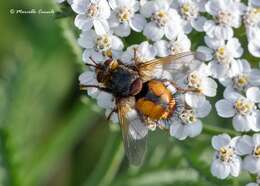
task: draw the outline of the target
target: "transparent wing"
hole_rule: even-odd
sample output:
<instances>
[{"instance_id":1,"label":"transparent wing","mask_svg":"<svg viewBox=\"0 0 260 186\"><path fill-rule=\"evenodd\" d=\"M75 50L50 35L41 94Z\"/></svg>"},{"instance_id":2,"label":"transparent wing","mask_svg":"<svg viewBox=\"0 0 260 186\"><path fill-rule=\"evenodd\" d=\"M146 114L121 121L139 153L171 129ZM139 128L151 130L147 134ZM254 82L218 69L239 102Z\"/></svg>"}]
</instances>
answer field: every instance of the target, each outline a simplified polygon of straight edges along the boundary
<instances>
[{"instance_id":1,"label":"transparent wing","mask_svg":"<svg viewBox=\"0 0 260 186\"><path fill-rule=\"evenodd\" d=\"M121 128L122 132L125 151L130 163L137 166L142 164L146 150L146 146L147 140L148 129L145 125L140 119L136 111L133 107L135 101L133 97L131 98L123 98L117 101L118 115Z\"/></svg>"},{"instance_id":2,"label":"transparent wing","mask_svg":"<svg viewBox=\"0 0 260 186\"><path fill-rule=\"evenodd\" d=\"M181 72L186 73L191 70L196 68L201 63L198 61L203 61L205 58L203 54L199 52L183 52L185 53L181 53L174 55L169 55L169 56L156 59L148 61L144 63L140 63L138 67L140 75L145 81L150 80L153 75L160 72L161 71L165 70L171 72L169 73Z\"/></svg>"}]
</instances>

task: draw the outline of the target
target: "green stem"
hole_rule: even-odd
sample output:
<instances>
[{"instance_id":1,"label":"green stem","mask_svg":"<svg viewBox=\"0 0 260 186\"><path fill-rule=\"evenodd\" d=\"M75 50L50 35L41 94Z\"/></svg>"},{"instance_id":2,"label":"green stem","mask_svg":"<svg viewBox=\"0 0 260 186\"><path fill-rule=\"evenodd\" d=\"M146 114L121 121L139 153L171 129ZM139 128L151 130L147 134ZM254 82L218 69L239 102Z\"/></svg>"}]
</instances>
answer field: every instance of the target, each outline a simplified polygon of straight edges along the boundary
<instances>
[{"instance_id":1,"label":"green stem","mask_svg":"<svg viewBox=\"0 0 260 186\"><path fill-rule=\"evenodd\" d=\"M241 133L234 131L234 130L222 128L214 126L206 125L204 125L203 128L204 133L206 134L213 135L217 135L222 133L226 133L230 135L231 136L237 136L241 135Z\"/></svg>"},{"instance_id":2,"label":"green stem","mask_svg":"<svg viewBox=\"0 0 260 186\"><path fill-rule=\"evenodd\" d=\"M86 186L102 186L109 185L112 181L119 168L119 167L124 156L123 146L121 140L119 140L121 133L118 131L112 130L106 144L105 148L95 169L89 178L88 177L83 185Z\"/></svg>"}]
</instances>

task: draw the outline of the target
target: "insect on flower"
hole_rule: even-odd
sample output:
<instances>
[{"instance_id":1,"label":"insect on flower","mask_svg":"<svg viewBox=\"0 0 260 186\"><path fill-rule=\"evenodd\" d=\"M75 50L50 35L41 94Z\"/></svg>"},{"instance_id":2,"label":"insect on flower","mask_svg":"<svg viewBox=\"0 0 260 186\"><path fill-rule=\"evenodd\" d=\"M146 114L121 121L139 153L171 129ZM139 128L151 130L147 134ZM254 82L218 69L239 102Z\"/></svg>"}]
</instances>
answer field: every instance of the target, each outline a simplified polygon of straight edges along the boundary
<instances>
[{"instance_id":1,"label":"insect on flower","mask_svg":"<svg viewBox=\"0 0 260 186\"><path fill-rule=\"evenodd\" d=\"M126 65L119 60L111 59L106 60L103 64L99 64L92 60L94 64L85 64L95 68L96 77L100 85L81 85L81 90L86 90L89 88L95 88L110 93L115 97L116 107L110 114L108 118L112 115L113 112L117 112L122 134L126 154L131 164L138 165L142 164L146 149L146 144L149 125L155 125L159 126L159 122L169 120L177 109L178 105L176 96L176 93L182 94L190 91L193 92L199 92L199 90L194 88L182 88L176 86L175 82L161 78L153 79L153 72L160 69L170 71L175 69L178 64L188 64L197 59L201 60L202 57L200 53L186 52L144 62L142 62L138 59L135 48L134 53L134 65Z\"/></svg>"}]
</instances>

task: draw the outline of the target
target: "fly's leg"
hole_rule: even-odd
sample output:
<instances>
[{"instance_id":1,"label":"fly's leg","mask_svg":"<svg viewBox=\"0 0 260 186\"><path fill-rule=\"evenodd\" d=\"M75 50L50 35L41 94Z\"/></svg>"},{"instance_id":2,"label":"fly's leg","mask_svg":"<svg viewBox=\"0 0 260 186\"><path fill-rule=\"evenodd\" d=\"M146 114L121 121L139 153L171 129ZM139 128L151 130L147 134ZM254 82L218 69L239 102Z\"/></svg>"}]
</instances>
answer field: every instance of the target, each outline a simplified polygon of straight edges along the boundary
<instances>
[{"instance_id":1,"label":"fly's leg","mask_svg":"<svg viewBox=\"0 0 260 186\"><path fill-rule=\"evenodd\" d=\"M136 66L140 63L139 62L137 55L137 48L135 47L133 48L134 52L134 62Z\"/></svg>"},{"instance_id":2,"label":"fly's leg","mask_svg":"<svg viewBox=\"0 0 260 186\"><path fill-rule=\"evenodd\" d=\"M176 89L177 92L183 93L192 92L197 93L201 93L200 89L196 88L187 88L177 87L179 86L175 83L177 82L171 81L169 81Z\"/></svg>"},{"instance_id":3,"label":"fly's leg","mask_svg":"<svg viewBox=\"0 0 260 186\"><path fill-rule=\"evenodd\" d=\"M117 112L117 109L115 107L109 114L106 119L109 120L111 119L109 118L111 118L113 113Z\"/></svg>"},{"instance_id":4,"label":"fly's leg","mask_svg":"<svg viewBox=\"0 0 260 186\"><path fill-rule=\"evenodd\" d=\"M104 91L110 93L111 93L111 90L109 88L101 87L97 85L82 85L81 83L80 88L80 90L85 91L89 88L96 88L102 91Z\"/></svg>"}]
</instances>

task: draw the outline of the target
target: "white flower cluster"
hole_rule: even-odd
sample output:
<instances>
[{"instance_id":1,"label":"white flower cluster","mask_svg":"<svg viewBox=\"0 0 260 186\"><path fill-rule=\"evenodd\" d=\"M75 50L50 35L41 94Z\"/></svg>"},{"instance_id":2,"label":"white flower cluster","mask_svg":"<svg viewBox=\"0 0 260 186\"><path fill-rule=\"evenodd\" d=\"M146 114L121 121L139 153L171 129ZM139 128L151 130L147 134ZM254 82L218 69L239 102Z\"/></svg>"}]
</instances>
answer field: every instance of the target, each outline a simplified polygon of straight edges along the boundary
<instances>
[{"instance_id":1,"label":"white flower cluster","mask_svg":"<svg viewBox=\"0 0 260 186\"><path fill-rule=\"evenodd\" d=\"M151 60L157 57L163 57L189 51L191 47L191 42L186 34L191 32L193 28L199 31L203 31L203 25L206 20L200 13L205 11L204 7L205 1L179 1L177 7L175 7L176 3L166 0L147 1L127 0L74 0L71 6L73 10L77 13L75 20L75 25L82 31L78 40L79 45L85 49L83 53L83 61L88 64L99 63L103 63L106 59L111 58L118 59L125 64L129 65L133 64L135 47L138 60L143 62ZM153 73L154 78L162 78L170 80L175 80L179 87L196 88L200 90L202 94L192 93L188 93L178 97L178 105L186 105L178 107L178 111L168 122L158 122L158 126L169 129L171 135L182 141L188 137L194 137L200 134L202 130L202 125L200 118L206 117L209 113L211 109L211 104L206 100L206 96L213 97L216 95L217 84L210 76L210 70L207 64L198 61L195 69L188 74L176 72L174 76L170 73L165 71L161 77L161 72ZM96 99L99 106L106 109L107 117L115 107L115 102L114 98L111 94L101 91L96 88L88 88L88 94ZM129 46L123 42L124 38L129 36L133 32L141 32L148 39L139 44ZM81 84L86 85L99 85L96 78L96 73L92 69L83 73L79 78ZM117 114L113 113L111 118L114 122L118 122ZM149 128L155 129L156 125Z\"/></svg>"},{"instance_id":2,"label":"white flower cluster","mask_svg":"<svg viewBox=\"0 0 260 186\"><path fill-rule=\"evenodd\" d=\"M257 182L259 183L260 167L260 134L255 134L252 136L245 135L232 138L226 134L221 134L212 138L212 145L215 150L214 160L211 167L211 171L213 175L221 179L225 179L230 175L237 177L239 176L242 170L248 171L251 175L255 174L257 178ZM247 184L252 185L253 183Z\"/></svg>"},{"instance_id":3,"label":"white flower cluster","mask_svg":"<svg viewBox=\"0 0 260 186\"><path fill-rule=\"evenodd\" d=\"M182 73L181 69L185 68L184 65L176 66L176 71L153 72L154 79L161 78L175 81L179 87L200 89L200 93L187 93L178 96L179 111L167 122L159 122L160 126L169 129L170 135L180 140L199 135L202 130L202 124L200 120L208 115L211 109L211 103L205 98L216 96L217 85L216 80L225 87L224 99L217 101L216 108L218 115L225 118L232 118L233 128L239 132L260 132L260 70L251 67L249 62L243 58L244 51L248 50L253 57L260 57L260 2L256 0L249 0L247 5L237 0L126 0L73 0L68 2L76 14L75 25L81 32L78 41L79 45L84 48L83 61L88 64L101 63L110 58L118 59L123 63L129 65L133 64L135 48L138 60L144 62L160 57L191 51L192 42L189 38L190 32L197 32L204 33L204 46L198 46L197 51L205 55L205 61L197 61L189 67L188 73ZM213 175L223 179L230 175L238 176L242 168L254 174L260 174L260 134L254 134L252 137L248 136L236 137L232 139L226 134L212 137L212 145L216 151L211 169ZM88 89L88 95L96 99L99 106L106 109L107 117L115 107L115 100L112 95L93 87ZM90 68L79 77L80 83L84 85L99 85L94 68ZM133 33L143 38L143 42L130 46L127 42ZM248 43L247 49L242 47L238 38L243 35L247 37ZM118 123L117 113L113 113L110 119ZM156 126L150 128L155 130Z\"/></svg>"}]
</instances>

